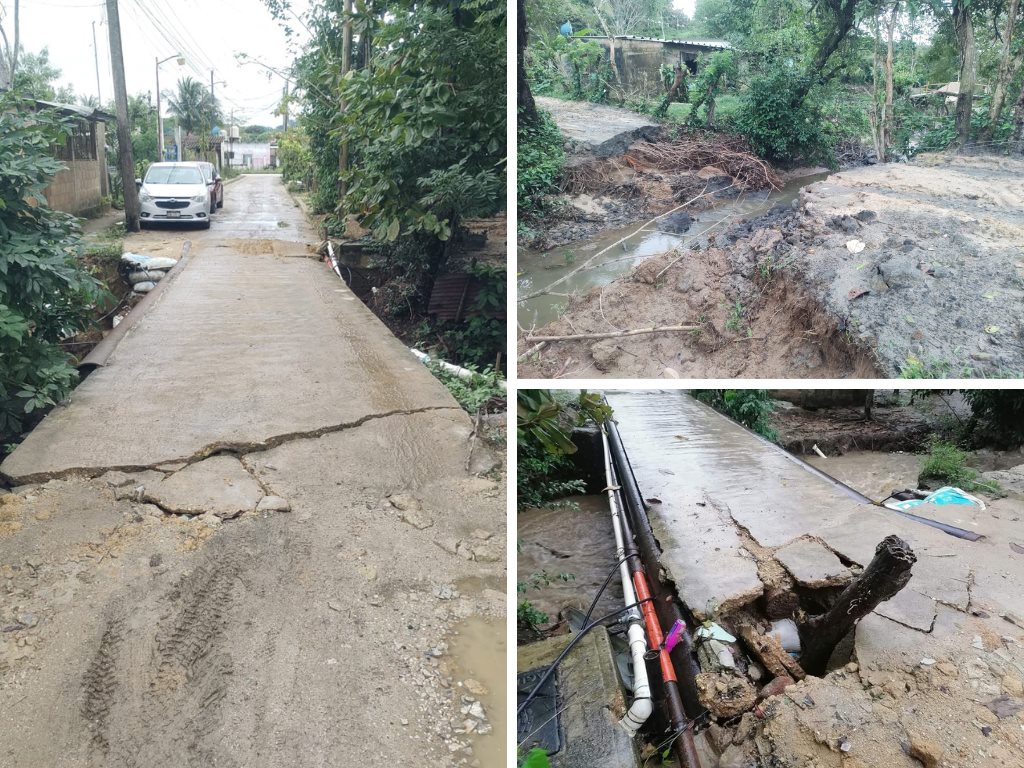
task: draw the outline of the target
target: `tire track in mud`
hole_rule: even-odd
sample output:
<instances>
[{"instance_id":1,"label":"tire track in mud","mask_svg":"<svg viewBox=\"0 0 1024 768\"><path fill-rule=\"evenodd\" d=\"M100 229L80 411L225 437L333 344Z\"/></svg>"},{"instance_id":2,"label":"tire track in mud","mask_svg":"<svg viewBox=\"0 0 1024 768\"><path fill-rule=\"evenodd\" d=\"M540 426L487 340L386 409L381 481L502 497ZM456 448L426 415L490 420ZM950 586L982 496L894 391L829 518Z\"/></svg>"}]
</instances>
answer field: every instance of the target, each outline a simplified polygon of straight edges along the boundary
<instances>
[{"instance_id":1,"label":"tire track in mud","mask_svg":"<svg viewBox=\"0 0 1024 768\"><path fill-rule=\"evenodd\" d=\"M227 546L213 546L197 566L180 577L170 589L155 597L157 606L137 606L138 611L165 609L151 631L132 636L122 610L109 620L81 683L83 693L81 713L90 731L94 764L122 768L151 768L155 766L236 766L236 761L211 749L211 738L220 724L220 710L233 670L232 656L221 647L229 622L243 556ZM144 659L141 669L137 662L139 655Z\"/></svg>"}]
</instances>

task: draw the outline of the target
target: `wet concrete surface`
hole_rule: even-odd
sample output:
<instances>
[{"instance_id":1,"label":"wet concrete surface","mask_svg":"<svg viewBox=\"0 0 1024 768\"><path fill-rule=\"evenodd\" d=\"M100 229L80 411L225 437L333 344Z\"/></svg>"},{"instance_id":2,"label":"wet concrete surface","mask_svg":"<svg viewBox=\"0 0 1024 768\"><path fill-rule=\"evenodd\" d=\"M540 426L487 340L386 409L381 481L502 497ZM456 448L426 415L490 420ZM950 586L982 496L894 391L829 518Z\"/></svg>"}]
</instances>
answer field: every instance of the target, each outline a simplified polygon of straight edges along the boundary
<instances>
[{"instance_id":1,"label":"wet concrete surface","mask_svg":"<svg viewBox=\"0 0 1024 768\"><path fill-rule=\"evenodd\" d=\"M628 110L586 102L564 100L548 97L536 97L537 105L550 113L567 141L586 146L593 150L598 157L621 153L637 138L657 135L662 130L662 126L648 117Z\"/></svg>"}]
</instances>

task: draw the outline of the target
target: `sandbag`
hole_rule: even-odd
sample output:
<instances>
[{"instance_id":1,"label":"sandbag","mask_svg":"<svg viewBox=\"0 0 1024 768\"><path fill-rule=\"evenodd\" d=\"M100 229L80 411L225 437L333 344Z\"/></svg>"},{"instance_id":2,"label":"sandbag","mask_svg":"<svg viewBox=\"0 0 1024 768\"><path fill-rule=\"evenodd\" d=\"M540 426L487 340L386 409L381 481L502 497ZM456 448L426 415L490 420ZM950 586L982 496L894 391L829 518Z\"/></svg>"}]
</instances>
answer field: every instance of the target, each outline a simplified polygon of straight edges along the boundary
<instances>
[{"instance_id":1,"label":"sandbag","mask_svg":"<svg viewBox=\"0 0 1024 768\"><path fill-rule=\"evenodd\" d=\"M145 281L133 285L133 291L140 293L147 293L156 287L156 283L151 281Z\"/></svg>"}]
</instances>

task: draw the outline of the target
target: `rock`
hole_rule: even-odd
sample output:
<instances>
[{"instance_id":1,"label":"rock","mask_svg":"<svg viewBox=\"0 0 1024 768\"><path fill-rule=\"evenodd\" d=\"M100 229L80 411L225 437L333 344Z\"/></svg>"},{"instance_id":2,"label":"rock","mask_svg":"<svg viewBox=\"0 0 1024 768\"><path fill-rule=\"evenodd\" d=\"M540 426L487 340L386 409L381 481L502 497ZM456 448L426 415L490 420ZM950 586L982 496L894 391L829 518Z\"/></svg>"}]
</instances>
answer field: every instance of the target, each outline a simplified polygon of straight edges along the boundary
<instances>
[{"instance_id":1,"label":"rock","mask_svg":"<svg viewBox=\"0 0 1024 768\"><path fill-rule=\"evenodd\" d=\"M459 598L459 591L450 585L440 585L434 589L434 596L442 600L449 600Z\"/></svg>"},{"instance_id":2,"label":"rock","mask_svg":"<svg viewBox=\"0 0 1024 768\"><path fill-rule=\"evenodd\" d=\"M1024 698L1024 682L1018 677L1011 675L1005 675L1001 681L1002 689L1008 694L1015 697Z\"/></svg>"},{"instance_id":3,"label":"rock","mask_svg":"<svg viewBox=\"0 0 1024 768\"><path fill-rule=\"evenodd\" d=\"M24 612L16 615L16 620L23 628L32 628L38 625L38 618L32 612Z\"/></svg>"},{"instance_id":4,"label":"rock","mask_svg":"<svg viewBox=\"0 0 1024 768\"><path fill-rule=\"evenodd\" d=\"M859 665L855 662L849 662L844 668L847 673L853 674L859 672Z\"/></svg>"},{"instance_id":5,"label":"rock","mask_svg":"<svg viewBox=\"0 0 1024 768\"><path fill-rule=\"evenodd\" d=\"M684 211L679 211L659 220L657 227L659 230L676 234L682 234L687 232L690 228L692 224L692 219L689 214Z\"/></svg>"},{"instance_id":6,"label":"rock","mask_svg":"<svg viewBox=\"0 0 1024 768\"><path fill-rule=\"evenodd\" d=\"M1001 720L1011 717L1024 709L1024 701L1017 700L1007 696L998 696L983 705Z\"/></svg>"},{"instance_id":7,"label":"rock","mask_svg":"<svg viewBox=\"0 0 1024 768\"><path fill-rule=\"evenodd\" d=\"M747 680L727 674L701 673L696 679L699 698L702 704L709 709L715 717L733 717L749 710L754 706L757 696L754 688Z\"/></svg>"},{"instance_id":8,"label":"rock","mask_svg":"<svg viewBox=\"0 0 1024 768\"><path fill-rule=\"evenodd\" d=\"M862 210L853 216L858 220L862 222L869 222L873 221L877 219L877 215L874 211L868 210Z\"/></svg>"},{"instance_id":9,"label":"rock","mask_svg":"<svg viewBox=\"0 0 1024 768\"><path fill-rule=\"evenodd\" d=\"M284 498L276 496L264 496L257 505L256 512L290 512L291 508L290 503Z\"/></svg>"},{"instance_id":10,"label":"rock","mask_svg":"<svg viewBox=\"0 0 1024 768\"><path fill-rule=\"evenodd\" d=\"M434 520L428 515L418 510L410 509L403 512L400 517L401 521L406 523L420 530L426 529L434 525Z\"/></svg>"},{"instance_id":11,"label":"rock","mask_svg":"<svg viewBox=\"0 0 1024 768\"><path fill-rule=\"evenodd\" d=\"M467 678L463 682L464 687L472 694L476 696L481 696L486 695L489 691L484 685L475 679L471 678Z\"/></svg>"},{"instance_id":12,"label":"rock","mask_svg":"<svg viewBox=\"0 0 1024 768\"><path fill-rule=\"evenodd\" d=\"M782 241L782 234L778 230L772 229L763 229L758 231L750 241L750 245L754 252L760 254L764 254L774 250L777 245Z\"/></svg>"},{"instance_id":13,"label":"rock","mask_svg":"<svg viewBox=\"0 0 1024 768\"><path fill-rule=\"evenodd\" d=\"M784 692L787 687L795 684L794 678L787 676L778 676L762 688L758 694L758 699L765 699L774 696L779 695Z\"/></svg>"},{"instance_id":14,"label":"rock","mask_svg":"<svg viewBox=\"0 0 1024 768\"><path fill-rule=\"evenodd\" d=\"M149 562L149 566L154 568L159 567L162 563L162 554L156 553L150 556Z\"/></svg>"},{"instance_id":15,"label":"rock","mask_svg":"<svg viewBox=\"0 0 1024 768\"><path fill-rule=\"evenodd\" d=\"M206 512L196 518L201 523L211 528L216 528L224 521L216 514L212 512Z\"/></svg>"},{"instance_id":16,"label":"rock","mask_svg":"<svg viewBox=\"0 0 1024 768\"><path fill-rule=\"evenodd\" d=\"M917 760L927 768L937 768L941 761L945 750L933 741L925 738L921 734L911 731L907 731L907 739L909 744L908 753L911 757Z\"/></svg>"},{"instance_id":17,"label":"rock","mask_svg":"<svg viewBox=\"0 0 1024 768\"><path fill-rule=\"evenodd\" d=\"M492 538L493 534L490 532L483 529L476 529L471 533L472 537L482 541L486 541Z\"/></svg>"},{"instance_id":18,"label":"rock","mask_svg":"<svg viewBox=\"0 0 1024 768\"><path fill-rule=\"evenodd\" d=\"M620 341L616 339L605 339L594 344L590 349L590 353L596 365L600 370L605 371L609 370L615 365L622 353L620 346Z\"/></svg>"},{"instance_id":19,"label":"rock","mask_svg":"<svg viewBox=\"0 0 1024 768\"><path fill-rule=\"evenodd\" d=\"M417 511L421 509L421 505L419 500L412 496L407 494L396 494L388 496L388 501L392 506L400 511Z\"/></svg>"},{"instance_id":20,"label":"rock","mask_svg":"<svg viewBox=\"0 0 1024 768\"><path fill-rule=\"evenodd\" d=\"M958 671L956 666L949 662L938 662L935 668L944 675L954 678L958 676Z\"/></svg>"},{"instance_id":21,"label":"rock","mask_svg":"<svg viewBox=\"0 0 1024 768\"><path fill-rule=\"evenodd\" d=\"M453 538L447 538L449 539L435 540L433 543L449 554L456 555L458 551L459 541Z\"/></svg>"},{"instance_id":22,"label":"rock","mask_svg":"<svg viewBox=\"0 0 1024 768\"><path fill-rule=\"evenodd\" d=\"M737 745L733 744L726 748L720 757L719 762L719 768L746 768L750 763L750 745Z\"/></svg>"},{"instance_id":23,"label":"rock","mask_svg":"<svg viewBox=\"0 0 1024 768\"><path fill-rule=\"evenodd\" d=\"M495 542L487 542L473 547L473 559L478 562L500 562L502 559L502 550L501 545Z\"/></svg>"}]
</instances>

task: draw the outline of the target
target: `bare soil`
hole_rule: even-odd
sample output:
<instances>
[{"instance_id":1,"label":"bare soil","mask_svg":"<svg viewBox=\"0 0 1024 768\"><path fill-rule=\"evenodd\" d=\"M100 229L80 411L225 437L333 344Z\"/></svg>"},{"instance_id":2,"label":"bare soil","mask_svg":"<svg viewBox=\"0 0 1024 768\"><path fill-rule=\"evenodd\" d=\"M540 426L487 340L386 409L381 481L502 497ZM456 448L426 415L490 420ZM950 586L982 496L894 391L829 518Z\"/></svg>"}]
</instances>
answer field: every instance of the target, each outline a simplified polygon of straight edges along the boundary
<instances>
[{"instance_id":1,"label":"bare soil","mask_svg":"<svg viewBox=\"0 0 1024 768\"><path fill-rule=\"evenodd\" d=\"M1024 267L1019 244L1024 241L1024 162L994 157L925 156L914 163L857 168L805 187L794 209L777 208L753 223L742 222L689 247L693 249L650 258L627 276L572 300L564 317L533 333L538 336L569 335L681 324L700 326L693 332L658 333L621 339L555 341L520 361L520 375L532 377L639 377L794 378L895 377L900 375L1019 376L1024 369ZM521 337L520 355L535 346Z\"/></svg>"}]
</instances>

